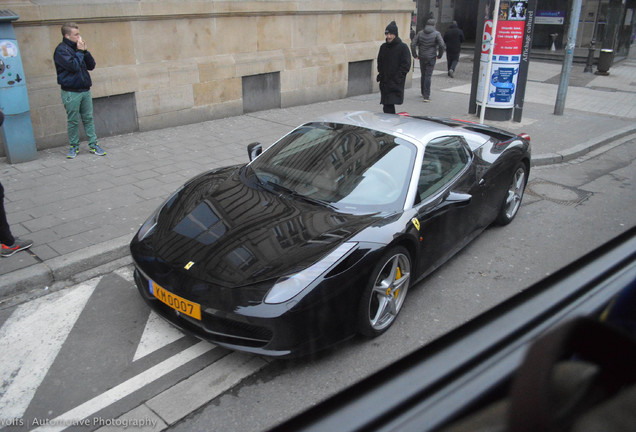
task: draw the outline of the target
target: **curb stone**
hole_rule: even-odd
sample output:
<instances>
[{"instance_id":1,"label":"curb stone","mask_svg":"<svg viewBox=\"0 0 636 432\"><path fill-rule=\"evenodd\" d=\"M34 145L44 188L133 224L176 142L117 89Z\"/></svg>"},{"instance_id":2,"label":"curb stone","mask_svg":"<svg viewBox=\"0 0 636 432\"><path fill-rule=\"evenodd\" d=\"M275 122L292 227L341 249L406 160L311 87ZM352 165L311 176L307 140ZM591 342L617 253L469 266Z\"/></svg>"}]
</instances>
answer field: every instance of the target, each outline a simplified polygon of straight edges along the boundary
<instances>
[{"instance_id":1,"label":"curb stone","mask_svg":"<svg viewBox=\"0 0 636 432\"><path fill-rule=\"evenodd\" d=\"M552 153L535 156L537 157L532 157L532 166L541 166L566 162L575 159L593 151L613 141L615 141L630 135L636 133L636 126L629 126L618 130L606 133L605 133L597 137L558 153Z\"/></svg>"},{"instance_id":2,"label":"curb stone","mask_svg":"<svg viewBox=\"0 0 636 432\"><path fill-rule=\"evenodd\" d=\"M30 291L49 287L56 283L70 280L74 283L82 282L98 275L90 270L129 256L128 245L132 237L127 235L114 239L36 264L36 265L21 269L3 275L0 279L0 300Z\"/></svg>"}]
</instances>

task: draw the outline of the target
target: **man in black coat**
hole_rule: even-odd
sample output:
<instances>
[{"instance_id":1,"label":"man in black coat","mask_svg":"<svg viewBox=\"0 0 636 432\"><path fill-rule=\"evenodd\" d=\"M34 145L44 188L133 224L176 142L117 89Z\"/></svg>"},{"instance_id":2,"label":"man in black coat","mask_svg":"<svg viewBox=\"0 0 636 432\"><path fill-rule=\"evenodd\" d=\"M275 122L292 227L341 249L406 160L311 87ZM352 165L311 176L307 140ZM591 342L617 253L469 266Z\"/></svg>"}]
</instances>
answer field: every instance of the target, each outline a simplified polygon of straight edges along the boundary
<instances>
[{"instance_id":1,"label":"man in black coat","mask_svg":"<svg viewBox=\"0 0 636 432\"><path fill-rule=\"evenodd\" d=\"M403 42L398 36L398 28L394 20L385 29L386 42L380 46L377 62L378 73L377 80L379 84L381 95L381 102L384 113L396 113L395 106L403 103L406 77L411 68L411 57L408 45Z\"/></svg>"}]
</instances>

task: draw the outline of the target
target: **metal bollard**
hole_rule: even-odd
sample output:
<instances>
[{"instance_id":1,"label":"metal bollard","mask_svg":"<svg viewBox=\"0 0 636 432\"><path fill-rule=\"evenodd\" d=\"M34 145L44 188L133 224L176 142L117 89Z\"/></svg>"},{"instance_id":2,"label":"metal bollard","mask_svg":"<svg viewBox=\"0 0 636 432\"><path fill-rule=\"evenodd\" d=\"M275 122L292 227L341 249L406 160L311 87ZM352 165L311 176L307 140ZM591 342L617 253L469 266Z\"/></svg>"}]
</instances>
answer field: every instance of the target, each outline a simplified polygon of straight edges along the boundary
<instances>
[{"instance_id":1,"label":"metal bollard","mask_svg":"<svg viewBox=\"0 0 636 432\"><path fill-rule=\"evenodd\" d=\"M592 73L593 71L593 66L595 47L594 49L595 41L593 38L590 43L590 45L588 49L588 55L585 68L584 67L584 72L587 73Z\"/></svg>"},{"instance_id":2,"label":"metal bollard","mask_svg":"<svg viewBox=\"0 0 636 432\"><path fill-rule=\"evenodd\" d=\"M613 60L613 49L606 49L604 48L600 50L600 52L597 67L596 75L602 75L606 76L609 75L609 70L612 64Z\"/></svg>"}]
</instances>

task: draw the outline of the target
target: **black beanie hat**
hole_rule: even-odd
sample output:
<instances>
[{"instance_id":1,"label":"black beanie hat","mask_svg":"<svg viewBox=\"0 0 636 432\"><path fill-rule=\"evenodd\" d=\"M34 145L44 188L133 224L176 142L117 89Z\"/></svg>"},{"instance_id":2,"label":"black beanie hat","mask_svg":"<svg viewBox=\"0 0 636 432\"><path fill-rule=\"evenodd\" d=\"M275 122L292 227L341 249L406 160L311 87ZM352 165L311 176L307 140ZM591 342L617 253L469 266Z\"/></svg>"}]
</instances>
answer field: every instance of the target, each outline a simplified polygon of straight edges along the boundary
<instances>
[{"instance_id":1,"label":"black beanie hat","mask_svg":"<svg viewBox=\"0 0 636 432\"><path fill-rule=\"evenodd\" d=\"M391 21L386 28L385 31L391 34L394 34L397 38L398 34L398 28L395 22L396 21Z\"/></svg>"}]
</instances>

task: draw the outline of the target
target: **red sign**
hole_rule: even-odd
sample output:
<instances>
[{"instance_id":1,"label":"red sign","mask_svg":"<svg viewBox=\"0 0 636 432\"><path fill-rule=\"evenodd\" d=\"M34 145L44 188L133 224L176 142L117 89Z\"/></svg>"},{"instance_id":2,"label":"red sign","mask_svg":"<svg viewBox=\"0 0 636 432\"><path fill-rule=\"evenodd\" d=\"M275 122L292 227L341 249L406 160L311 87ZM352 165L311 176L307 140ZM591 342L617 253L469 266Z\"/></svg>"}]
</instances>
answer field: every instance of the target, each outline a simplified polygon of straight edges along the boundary
<instances>
[{"instance_id":1,"label":"red sign","mask_svg":"<svg viewBox=\"0 0 636 432\"><path fill-rule=\"evenodd\" d=\"M495 44L494 55L520 55L522 52L523 40L525 21L498 21Z\"/></svg>"},{"instance_id":2,"label":"red sign","mask_svg":"<svg viewBox=\"0 0 636 432\"><path fill-rule=\"evenodd\" d=\"M499 20L497 24L497 31L495 43L495 47L493 53L495 55L520 55L522 52L525 21L509 21ZM492 32L493 22L489 20L485 22L481 52L488 55L492 39Z\"/></svg>"}]
</instances>

